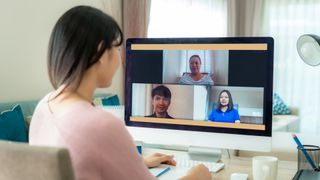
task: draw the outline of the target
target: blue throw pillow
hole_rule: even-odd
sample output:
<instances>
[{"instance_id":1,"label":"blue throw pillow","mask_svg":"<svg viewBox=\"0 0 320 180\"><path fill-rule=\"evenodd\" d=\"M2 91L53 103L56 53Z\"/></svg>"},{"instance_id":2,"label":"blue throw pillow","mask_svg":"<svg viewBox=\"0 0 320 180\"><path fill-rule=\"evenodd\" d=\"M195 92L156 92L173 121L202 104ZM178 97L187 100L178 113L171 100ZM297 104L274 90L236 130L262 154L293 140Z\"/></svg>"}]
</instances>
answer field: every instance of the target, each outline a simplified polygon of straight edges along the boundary
<instances>
[{"instance_id":1,"label":"blue throw pillow","mask_svg":"<svg viewBox=\"0 0 320 180\"><path fill-rule=\"evenodd\" d=\"M288 107L280 97L277 93L274 93L273 98L273 114L276 115L287 115L292 113L290 109Z\"/></svg>"},{"instance_id":2,"label":"blue throw pillow","mask_svg":"<svg viewBox=\"0 0 320 180\"><path fill-rule=\"evenodd\" d=\"M120 105L120 101L118 96L116 95L109 95L105 96L101 96L95 97L93 101L96 106L116 106Z\"/></svg>"},{"instance_id":3,"label":"blue throw pillow","mask_svg":"<svg viewBox=\"0 0 320 180\"><path fill-rule=\"evenodd\" d=\"M0 113L0 139L5 140L23 142L28 142L28 135L26 126L24 120L23 114L20 105L15 105L11 110L7 110Z\"/></svg>"},{"instance_id":4,"label":"blue throw pillow","mask_svg":"<svg viewBox=\"0 0 320 180\"><path fill-rule=\"evenodd\" d=\"M114 95L106 98L102 98L102 102L103 106L111 106L120 105L120 103L119 99L117 95Z\"/></svg>"}]
</instances>

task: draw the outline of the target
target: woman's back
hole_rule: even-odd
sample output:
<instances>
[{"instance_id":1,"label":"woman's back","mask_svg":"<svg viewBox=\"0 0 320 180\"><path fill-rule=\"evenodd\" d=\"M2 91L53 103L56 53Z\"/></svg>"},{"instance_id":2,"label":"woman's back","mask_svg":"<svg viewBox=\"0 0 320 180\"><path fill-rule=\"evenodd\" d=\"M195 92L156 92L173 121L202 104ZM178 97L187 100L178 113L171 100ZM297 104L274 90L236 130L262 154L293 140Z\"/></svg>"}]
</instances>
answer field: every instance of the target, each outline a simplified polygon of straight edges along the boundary
<instances>
[{"instance_id":1,"label":"woman's back","mask_svg":"<svg viewBox=\"0 0 320 180\"><path fill-rule=\"evenodd\" d=\"M89 103L85 101L79 101L72 104L67 108L55 113L51 112L48 105L48 95L37 105L30 127L30 144L35 145L62 146L69 149L75 174L77 179L152 179L154 178L148 171L141 157L137 152L131 137L125 128L124 123L110 114L100 109L94 107Z\"/></svg>"}]
</instances>

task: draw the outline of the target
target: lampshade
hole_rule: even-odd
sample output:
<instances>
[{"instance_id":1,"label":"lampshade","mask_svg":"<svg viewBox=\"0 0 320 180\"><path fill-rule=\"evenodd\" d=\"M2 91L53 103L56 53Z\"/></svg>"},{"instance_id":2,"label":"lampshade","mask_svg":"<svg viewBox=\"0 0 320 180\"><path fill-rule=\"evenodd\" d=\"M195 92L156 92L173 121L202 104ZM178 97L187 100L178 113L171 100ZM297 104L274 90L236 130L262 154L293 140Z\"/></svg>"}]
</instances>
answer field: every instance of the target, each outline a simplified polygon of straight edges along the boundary
<instances>
[{"instance_id":1,"label":"lampshade","mask_svg":"<svg viewBox=\"0 0 320 180\"><path fill-rule=\"evenodd\" d=\"M300 36L297 41L297 50L299 55L303 61L307 64L312 66L316 66L320 64L320 37L316 35L310 34L306 34L301 36Z\"/></svg>"}]
</instances>

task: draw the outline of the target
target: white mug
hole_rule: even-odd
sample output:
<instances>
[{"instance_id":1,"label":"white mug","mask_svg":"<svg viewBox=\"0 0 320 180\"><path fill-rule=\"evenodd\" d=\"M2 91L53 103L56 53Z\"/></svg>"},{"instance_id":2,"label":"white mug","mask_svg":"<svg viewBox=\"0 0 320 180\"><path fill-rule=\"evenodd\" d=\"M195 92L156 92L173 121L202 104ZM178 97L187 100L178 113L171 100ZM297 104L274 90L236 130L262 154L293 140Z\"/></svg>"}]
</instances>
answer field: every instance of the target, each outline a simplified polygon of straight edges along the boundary
<instances>
[{"instance_id":1,"label":"white mug","mask_svg":"<svg viewBox=\"0 0 320 180\"><path fill-rule=\"evenodd\" d=\"M278 162L278 158L270 156L254 156L252 160L252 165L253 179L256 180L276 180L277 178Z\"/></svg>"}]
</instances>

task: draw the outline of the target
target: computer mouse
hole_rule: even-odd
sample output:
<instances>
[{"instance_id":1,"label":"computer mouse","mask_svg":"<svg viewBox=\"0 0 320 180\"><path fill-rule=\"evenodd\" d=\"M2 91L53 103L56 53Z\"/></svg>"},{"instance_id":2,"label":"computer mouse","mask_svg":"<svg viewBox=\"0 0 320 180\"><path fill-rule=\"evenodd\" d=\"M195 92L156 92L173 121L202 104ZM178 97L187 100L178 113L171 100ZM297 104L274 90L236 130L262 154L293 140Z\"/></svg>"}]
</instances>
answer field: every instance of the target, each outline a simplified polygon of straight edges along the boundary
<instances>
[{"instance_id":1,"label":"computer mouse","mask_svg":"<svg viewBox=\"0 0 320 180\"><path fill-rule=\"evenodd\" d=\"M247 180L248 176L248 174L242 173L232 173L231 176L231 178L229 179L234 180Z\"/></svg>"}]
</instances>

